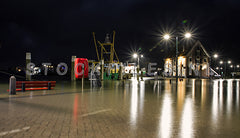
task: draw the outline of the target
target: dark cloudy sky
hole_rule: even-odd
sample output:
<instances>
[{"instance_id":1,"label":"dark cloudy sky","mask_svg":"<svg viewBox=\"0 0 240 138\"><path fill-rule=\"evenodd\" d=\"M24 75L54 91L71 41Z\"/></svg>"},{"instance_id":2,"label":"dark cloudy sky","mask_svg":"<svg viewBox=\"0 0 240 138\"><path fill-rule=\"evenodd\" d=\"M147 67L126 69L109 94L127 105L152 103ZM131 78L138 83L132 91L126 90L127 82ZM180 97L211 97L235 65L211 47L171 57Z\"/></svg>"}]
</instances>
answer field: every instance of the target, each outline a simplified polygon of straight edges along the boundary
<instances>
[{"instance_id":1,"label":"dark cloudy sky","mask_svg":"<svg viewBox=\"0 0 240 138\"><path fill-rule=\"evenodd\" d=\"M71 55L76 55L79 57L86 57L90 59L96 59L95 49L91 33L94 31L98 40L103 41L106 33L110 33L116 29L116 43L115 48L121 60L126 60L125 55L132 49L142 47L145 57L151 57L153 60L160 55L166 54L167 50L161 43L152 53L148 51L159 42L159 36L161 32L167 28L172 30L186 26L194 30L196 40L200 40L210 53L217 51L222 57L226 57L240 63L239 49L239 20L240 2L237 0L197 0L193 1L187 0L183 1L171 0L100 0L85 0L73 1L67 0L63 1L59 0L0 0L0 40L1 44L0 53L0 66L4 66L10 64L24 64L25 60L25 52L32 52L33 62L41 63L42 62L60 62L71 59ZM186 24L182 24L182 20L187 20Z\"/></svg>"}]
</instances>

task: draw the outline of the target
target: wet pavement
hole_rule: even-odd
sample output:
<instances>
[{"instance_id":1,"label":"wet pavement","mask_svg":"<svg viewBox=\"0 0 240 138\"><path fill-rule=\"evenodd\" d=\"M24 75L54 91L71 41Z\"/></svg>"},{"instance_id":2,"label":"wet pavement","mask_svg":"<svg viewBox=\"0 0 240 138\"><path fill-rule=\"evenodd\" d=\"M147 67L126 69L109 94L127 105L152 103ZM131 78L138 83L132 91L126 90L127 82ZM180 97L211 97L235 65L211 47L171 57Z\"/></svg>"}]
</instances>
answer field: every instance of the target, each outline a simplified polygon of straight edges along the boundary
<instances>
[{"instance_id":1,"label":"wet pavement","mask_svg":"<svg viewBox=\"0 0 240 138\"><path fill-rule=\"evenodd\" d=\"M18 138L23 137L25 138L30 137L71 137L147 137L159 137L163 138L174 137L184 138L193 137L215 137L220 138L233 137L240 137L239 83L239 80L217 80L195 79L184 79L178 83L178 87L176 87L175 80L164 79L166 80L151 80L139 81L135 80L119 81L104 81L102 88L91 88L89 82L85 81L85 85L82 89L81 82L72 83L66 82L57 82L57 87L53 90L19 92L13 96L3 92L8 87L7 84L1 84L0 101L0 137L14 137Z\"/></svg>"}]
</instances>

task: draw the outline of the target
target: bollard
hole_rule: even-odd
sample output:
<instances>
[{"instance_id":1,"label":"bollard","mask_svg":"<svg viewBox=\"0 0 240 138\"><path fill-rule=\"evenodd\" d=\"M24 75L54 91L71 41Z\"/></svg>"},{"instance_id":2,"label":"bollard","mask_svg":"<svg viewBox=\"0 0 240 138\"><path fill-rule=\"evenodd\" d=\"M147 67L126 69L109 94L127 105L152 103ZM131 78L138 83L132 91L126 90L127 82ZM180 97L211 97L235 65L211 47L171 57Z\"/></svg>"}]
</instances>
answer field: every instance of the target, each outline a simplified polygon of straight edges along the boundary
<instances>
[{"instance_id":1,"label":"bollard","mask_svg":"<svg viewBox=\"0 0 240 138\"><path fill-rule=\"evenodd\" d=\"M51 82L48 82L48 90L51 90Z\"/></svg>"},{"instance_id":2,"label":"bollard","mask_svg":"<svg viewBox=\"0 0 240 138\"><path fill-rule=\"evenodd\" d=\"M15 95L16 93L16 80L15 76L11 76L9 80L9 94L11 95Z\"/></svg>"},{"instance_id":3,"label":"bollard","mask_svg":"<svg viewBox=\"0 0 240 138\"><path fill-rule=\"evenodd\" d=\"M85 78L84 73L84 63L82 66L83 77L82 75L82 89L83 91L84 80L84 76Z\"/></svg>"},{"instance_id":4,"label":"bollard","mask_svg":"<svg viewBox=\"0 0 240 138\"><path fill-rule=\"evenodd\" d=\"M25 83L23 81L22 86L22 91L25 92Z\"/></svg>"}]
</instances>

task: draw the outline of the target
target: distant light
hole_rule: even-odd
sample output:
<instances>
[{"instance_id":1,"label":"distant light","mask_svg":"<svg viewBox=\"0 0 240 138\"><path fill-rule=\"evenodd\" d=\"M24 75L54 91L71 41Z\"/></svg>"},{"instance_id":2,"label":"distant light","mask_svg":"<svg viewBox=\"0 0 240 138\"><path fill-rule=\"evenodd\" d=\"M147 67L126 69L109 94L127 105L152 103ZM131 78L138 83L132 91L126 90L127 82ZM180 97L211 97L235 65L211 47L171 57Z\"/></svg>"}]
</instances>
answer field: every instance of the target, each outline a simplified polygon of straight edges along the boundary
<instances>
[{"instance_id":1,"label":"distant light","mask_svg":"<svg viewBox=\"0 0 240 138\"><path fill-rule=\"evenodd\" d=\"M231 61L229 59L228 64L231 64Z\"/></svg>"},{"instance_id":2,"label":"distant light","mask_svg":"<svg viewBox=\"0 0 240 138\"><path fill-rule=\"evenodd\" d=\"M214 58L218 58L218 55L216 54L214 54Z\"/></svg>"},{"instance_id":3,"label":"distant light","mask_svg":"<svg viewBox=\"0 0 240 138\"><path fill-rule=\"evenodd\" d=\"M134 58L137 58L138 56L135 52L133 55Z\"/></svg>"},{"instance_id":4,"label":"distant light","mask_svg":"<svg viewBox=\"0 0 240 138\"><path fill-rule=\"evenodd\" d=\"M233 68L233 65L230 65L231 68Z\"/></svg>"},{"instance_id":5,"label":"distant light","mask_svg":"<svg viewBox=\"0 0 240 138\"><path fill-rule=\"evenodd\" d=\"M143 58L143 55L141 55L141 58Z\"/></svg>"},{"instance_id":6,"label":"distant light","mask_svg":"<svg viewBox=\"0 0 240 138\"><path fill-rule=\"evenodd\" d=\"M218 68L220 67L216 67L216 70L220 69Z\"/></svg>"},{"instance_id":7,"label":"distant light","mask_svg":"<svg viewBox=\"0 0 240 138\"><path fill-rule=\"evenodd\" d=\"M166 40L170 39L170 35L168 34L166 34L163 36L165 40Z\"/></svg>"},{"instance_id":8,"label":"distant light","mask_svg":"<svg viewBox=\"0 0 240 138\"><path fill-rule=\"evenodd\" d=\"M222 70L224 68L221 67L220 69Z\"/></svg>"},{"instance_id":9,"label":"distant light","mask_svg":"<svg viewBox=\"0 0 240 138\"><path fill-rule=\"evenodd\" d=\"M239 68L240 66L238 65L235 67Z\"/></svg>"},{"instance_id":10,"label":"distant light","mask_svg":"<svg viewBox=\"0 0 240 138\"><path fill-rule=\"evenodd\" d=\"M223 64L223 61L220 61L220 64Z\"/></svg>"},{"instance_id":11,"label":"distant light","mask_svg":"<svg viewBox=\"0 0 240 138\"><path fill-rule=\"evenodd\" d=\"M185 36L185 38L190 38L191 37L191 33L186 33Z\"/></svg>"}]
</instances>

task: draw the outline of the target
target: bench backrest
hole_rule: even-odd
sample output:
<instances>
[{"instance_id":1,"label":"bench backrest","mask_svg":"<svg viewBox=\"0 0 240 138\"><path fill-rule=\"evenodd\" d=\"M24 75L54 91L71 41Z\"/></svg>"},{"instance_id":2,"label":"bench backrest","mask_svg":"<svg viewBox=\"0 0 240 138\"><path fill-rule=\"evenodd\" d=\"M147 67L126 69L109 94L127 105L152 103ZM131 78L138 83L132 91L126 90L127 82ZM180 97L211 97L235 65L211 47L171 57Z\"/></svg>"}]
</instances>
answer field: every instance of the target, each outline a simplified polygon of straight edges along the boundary
<instances>
[{"instance_id":1,"label":"bench backrest","mask_svg":"<svg viewBox=\"0 0 240 138\"><path fill-rule=\"evenodd\" d=\"M56 83L56 81L16 81L16 88L22 88L22 84L25 83L25 88L36 87L48 87L48 83L50 82L51 83L51 87L55 87Z\"/></svg>"}]
</instances>

